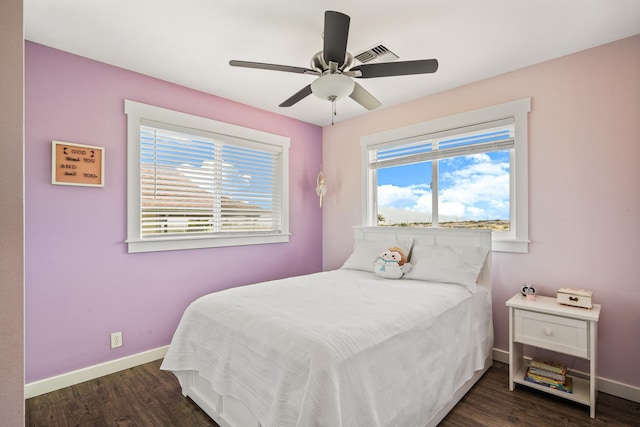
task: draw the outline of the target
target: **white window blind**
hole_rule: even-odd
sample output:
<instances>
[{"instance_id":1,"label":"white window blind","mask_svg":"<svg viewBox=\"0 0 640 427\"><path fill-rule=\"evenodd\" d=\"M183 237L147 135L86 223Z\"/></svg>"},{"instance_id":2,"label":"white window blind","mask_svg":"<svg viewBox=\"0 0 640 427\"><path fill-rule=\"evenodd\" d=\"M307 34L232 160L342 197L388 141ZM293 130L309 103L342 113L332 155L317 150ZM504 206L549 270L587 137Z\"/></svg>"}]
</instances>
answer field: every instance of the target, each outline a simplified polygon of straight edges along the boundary
<instances>
[{"instance_id":1,"label":"white window blind","mask_svg":"<svg viewBox=\"0 0 640 427\"><path fill-rule=\"evenodd\" d=\"M141 215L141 233L143 238L191 233L202 233L267 232L280 231L280 196L282 183L280 167L281 147L276 147L272 150L254 147L247 141L225 141L220 138L187 131L175 131L156 126L151 121L140 127Z\"/></svg>"},{"instance_id":2,"label":"white window blind","mask_svg":"<svg viewBox=\"0 0 640 427\"><path fill-rule=\"evenodd\" d=\"M376 169L424 162L439 159L511 149L514 147L514 122L513 117L497 120L422 135L406 140L399 140L369 147L369 165L371 169Z\"/></svg>"},{"instance_id":3,"label":"white window blind","mask_svg":"<svg viewBox=\"0 0 640 427\"><path fill-rule=\"evenodd\" d=\"M288 158L289 138L126 100L125 104L128 126L128 236L129 252L140 252L286 242L289 238L288 221Z\"/></svg>"}]
</instances>

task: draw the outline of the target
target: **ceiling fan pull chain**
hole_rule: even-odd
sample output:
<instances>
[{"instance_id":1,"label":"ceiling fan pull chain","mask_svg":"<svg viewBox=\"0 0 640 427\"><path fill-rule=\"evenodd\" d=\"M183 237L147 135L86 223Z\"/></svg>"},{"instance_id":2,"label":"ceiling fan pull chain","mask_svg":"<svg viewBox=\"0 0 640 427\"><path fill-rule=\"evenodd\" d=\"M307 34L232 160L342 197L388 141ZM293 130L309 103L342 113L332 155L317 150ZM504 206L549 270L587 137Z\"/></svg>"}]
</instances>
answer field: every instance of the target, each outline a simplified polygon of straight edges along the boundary
<instances>
[{"instance_id":1,"label":"ceiling fan pull chain","mask_svg":"<svg viewBox=\"0 0 640 427\"><path fill-rule=\"evenodd\" d=\"M334 119L337 114L336 109L336 99L333 99L332 102L332 119L331 123L333 127L334 124Z\"/></svg>"}]
</instances>

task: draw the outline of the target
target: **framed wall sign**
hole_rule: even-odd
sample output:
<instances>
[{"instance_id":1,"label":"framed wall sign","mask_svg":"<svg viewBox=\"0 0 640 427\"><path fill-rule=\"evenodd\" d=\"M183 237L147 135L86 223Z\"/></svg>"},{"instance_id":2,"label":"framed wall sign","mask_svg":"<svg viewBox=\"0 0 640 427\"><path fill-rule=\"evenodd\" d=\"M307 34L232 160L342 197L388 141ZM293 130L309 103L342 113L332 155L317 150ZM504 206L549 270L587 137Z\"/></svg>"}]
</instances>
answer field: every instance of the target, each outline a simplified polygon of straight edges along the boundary
<instances>
[{"instance_id":1,"label":"framed wall sign","mask_svg":"<svg viewBox=\"0 0 640 427\"><path fill-rule=\"evenodd\" d=\"M104 147L99 147L87 145L63 142L54 140L52 143L52 184L65 185L104 187Z\"/></svg>"}]
</instances>

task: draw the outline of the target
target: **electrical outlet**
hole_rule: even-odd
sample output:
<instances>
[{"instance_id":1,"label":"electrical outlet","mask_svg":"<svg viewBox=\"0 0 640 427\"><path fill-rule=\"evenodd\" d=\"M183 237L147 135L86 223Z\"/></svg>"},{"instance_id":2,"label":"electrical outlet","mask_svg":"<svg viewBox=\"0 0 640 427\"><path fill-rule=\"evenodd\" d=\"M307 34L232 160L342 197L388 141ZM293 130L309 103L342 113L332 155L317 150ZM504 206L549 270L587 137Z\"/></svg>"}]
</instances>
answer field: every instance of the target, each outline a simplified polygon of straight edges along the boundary
<instances>
[{"instance_id":1,"label":"electrical outlet","mask_svg":"<svg viewBox=\"0 0 640 427\"><path fill-rule=\"evenodd\" d=\"M111 349L117 348L122 346L123 345L122 336L122 332L113 332L115 333L111 333Z\"/></svg>"}]
</instances>

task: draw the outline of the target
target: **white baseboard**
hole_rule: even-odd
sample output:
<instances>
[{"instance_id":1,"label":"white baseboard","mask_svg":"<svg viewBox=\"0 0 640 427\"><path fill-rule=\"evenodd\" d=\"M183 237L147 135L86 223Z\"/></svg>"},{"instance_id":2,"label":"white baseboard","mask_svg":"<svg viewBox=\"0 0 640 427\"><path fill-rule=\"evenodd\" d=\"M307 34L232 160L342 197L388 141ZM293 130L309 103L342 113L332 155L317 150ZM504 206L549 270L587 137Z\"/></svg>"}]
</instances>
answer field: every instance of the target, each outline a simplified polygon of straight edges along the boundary
<instances>
[{"instance_id":1,"label":"white baseboard","mask_svg":"<svg viewBox=\"0 0 640 427\"><path fill-rule=\"evenodd\" d=\"M507 351L502 350L494 348L493 351L493 360L507 364L509 364L509 352Z\"/></svg>"},{"instance_id":2,"label":"white baseboard","mask_svg":"<svg viewBox=\"0 0 640 427\"><path fill-rule=\"evenodd\" d=\"M24 389L25 399L31 398L40 395L104 376L163 358L168 350L168 346L158 348L154 349L122 358L81 369L53 377L30 383L25 385Z\"/></svg>"},{"instance_id":3,"label":"white baseboard","mask_svg":"<svg viewBox=\"0 0 640 427\"><path fill-rule=\"evenodd\" d=\"M107 375L146 363L163 358L168 350L168 345L159 348L85 368L31 383L25 385L24 393L26 399ZM640 403L640 388L604 378L598 376L598 390L608 394L632 401ZM509 364L509 355L508 351L493 348L493 360Z\"/></svg>"},{"instance_id":4,"label":"white baseboard","mask_svg":"<svg viewBox=\"0 0 640 427\"><path fill-rule=\"evenodd\" d=\"M640 403L640 388L613 380L607 379L602 377L598 377L597 386L598 391L628 400ZM509 363L509 355L508 351L493 348L493 360L507 364ZM580 375L588 377L588 373L579 372Z\"/></svg>"},{"instance_id":5,"label":"white baseboard","mask_svg":"<svg viewBox=\"0 0 640 427\"><path fill-rule=\"evenodd\" d=\"M599 391L628 400L635 402L640 403L640 388L629 385L612 380L601 378L603 377L598 377L597 387Z\"/></svg>"}]
</instances>

